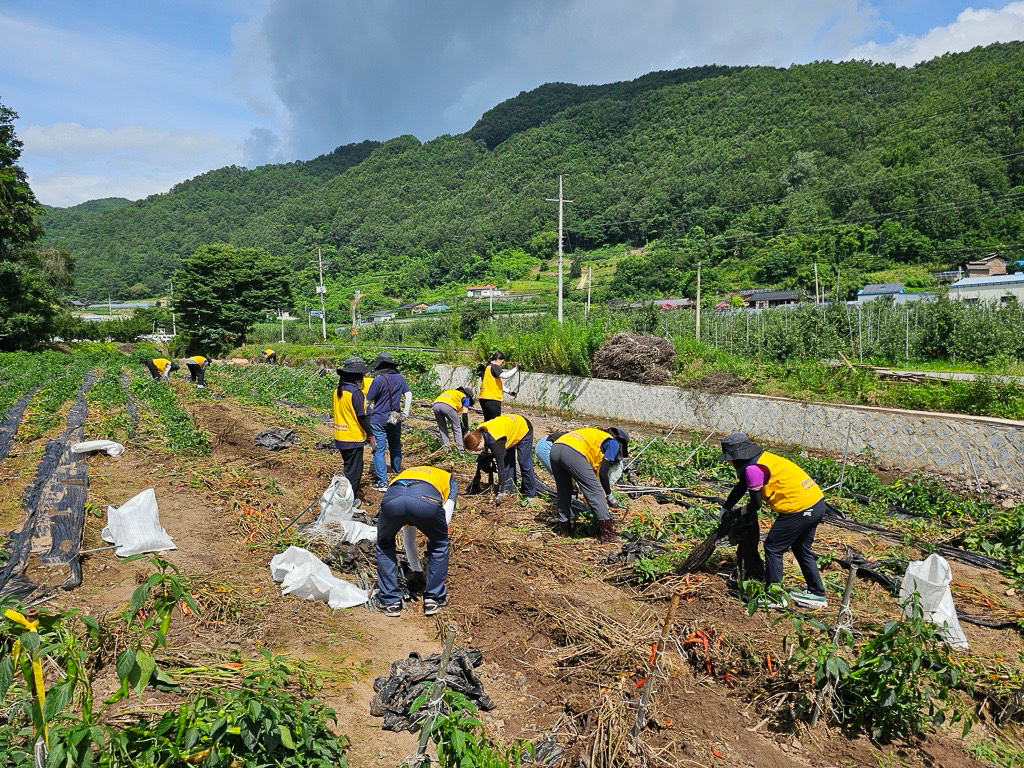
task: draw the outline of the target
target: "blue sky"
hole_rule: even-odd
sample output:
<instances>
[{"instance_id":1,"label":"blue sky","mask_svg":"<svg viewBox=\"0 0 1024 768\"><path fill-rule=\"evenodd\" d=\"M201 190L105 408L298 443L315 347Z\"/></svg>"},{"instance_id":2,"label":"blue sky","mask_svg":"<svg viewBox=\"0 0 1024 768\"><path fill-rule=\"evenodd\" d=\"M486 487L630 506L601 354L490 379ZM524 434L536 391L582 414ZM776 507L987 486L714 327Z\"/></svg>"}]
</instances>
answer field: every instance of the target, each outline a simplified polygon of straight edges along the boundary
<instances>
[{"instance_id":1,"label":"blue sky","mask_svg":"<svg viewBox=\"0 0 1024 768\"><path fill-rule=\"evenodd\" d=\"M634 78L648 71L712 63L784 66L813 60L858 58L907 64L993 42L1024 39L1024 0L967 3L939 0L448 0L35 0L0 0L0 35L5 42L0 75L0 102L20 113L17 130L25 145L22 161L40 201L63 206L105 196L145 197L212 168L310 158L348 142L412 133L423 140L468 129L484 110L517 93L551 81L595 83Z\"/></svg>"}]
</instances>

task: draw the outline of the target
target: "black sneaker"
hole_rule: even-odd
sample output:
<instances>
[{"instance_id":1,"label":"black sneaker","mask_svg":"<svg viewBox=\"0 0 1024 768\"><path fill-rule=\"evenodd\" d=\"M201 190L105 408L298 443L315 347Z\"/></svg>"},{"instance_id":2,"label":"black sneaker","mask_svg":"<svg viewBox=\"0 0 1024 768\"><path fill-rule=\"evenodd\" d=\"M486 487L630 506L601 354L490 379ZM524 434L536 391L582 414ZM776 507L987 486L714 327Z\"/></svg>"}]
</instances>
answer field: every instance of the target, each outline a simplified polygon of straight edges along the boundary
<instances>
[{"instance_id":1,"label":"black sneaker","mask_svg":"<svg viewBox=\"0 0 1024 768\"><path fill-rule=\"evenodd\" d=\"M446 607L450 605L450 600L447 596L441 600L436 600L428 598L424 599L423 608L423 612L425 616L432 616L436 614Z\"/></svg>"},{"instance_id":2,"label":"black sneaker","mask_svg":"<svg viewBox=\"0 0 1024 768\"><path fill-rule=\"evenodd\" d=\"M401 601L389 604L382 604L376 594L368 600L371 607L389 617L401 617L402 605Z\"/></svg>"}]
</instances>

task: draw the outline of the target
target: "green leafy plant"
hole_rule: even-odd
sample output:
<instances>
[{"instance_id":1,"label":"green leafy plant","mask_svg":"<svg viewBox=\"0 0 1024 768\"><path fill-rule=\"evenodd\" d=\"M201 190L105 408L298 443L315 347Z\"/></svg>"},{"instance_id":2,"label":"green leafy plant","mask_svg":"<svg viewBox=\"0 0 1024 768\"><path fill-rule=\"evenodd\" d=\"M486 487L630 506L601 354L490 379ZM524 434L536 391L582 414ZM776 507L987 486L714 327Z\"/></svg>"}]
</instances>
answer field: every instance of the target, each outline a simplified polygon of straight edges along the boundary
<instances>
[{"instance_id":1,"label":"green leafy plant","mask_svg":"<svg viewBox=\"0 0 1024 768\"><path fill-rule=\"evenodd\" d=\"M497 744L487 735L479 716L479 711L472 701L462 694L446 688L442 700L444 705L431 721L429 727L429 736L436 749L439 768L460 768L471 766L475 768L508 768L520 765L525 757L532 754L532 748L528 743L517 741L510 745ZM411 710L416 712L424 709L430 697L430 691L418 697ZM429 756L422 765L430 765Z\"/></svg>"},{"instance_id":2,"label":"green leafy plant","mask_svg":"<svg viewBox=\"0 0 1024 768\"><path fill-rule=\"evenodd\" d=\"M915 594L910 605L910 616L888 622L859 648L855 648L852 633L845 628L836 633L817 619L794 615L791 619L794 634L785 641L789 655L788 670L798 686L792 702L794 718L802 717L812 708L815 696L827 686L836 698L831 715L847 730L866 733L873 740L882 743L923 733L947 722L962 722L965 736L976 718L958 696L958 688L972 693L973 685L963 666L952 657L938 626L924 619Z\"/></svg>"}]
</instances>

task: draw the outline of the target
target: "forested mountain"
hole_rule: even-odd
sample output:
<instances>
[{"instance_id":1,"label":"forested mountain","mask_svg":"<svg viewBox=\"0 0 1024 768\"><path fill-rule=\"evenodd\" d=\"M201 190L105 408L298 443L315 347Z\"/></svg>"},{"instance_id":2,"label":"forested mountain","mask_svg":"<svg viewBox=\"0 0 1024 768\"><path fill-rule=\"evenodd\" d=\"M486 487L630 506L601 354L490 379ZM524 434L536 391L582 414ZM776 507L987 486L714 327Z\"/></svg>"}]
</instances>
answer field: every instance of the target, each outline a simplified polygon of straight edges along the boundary
<instances>
[{"instance_id":1,"label":"forested mountain","mask_svg":"<svg viewBox=\"0 0 1024 768\"><path fill-rule=\"evenodd\" d=\"M44 207L45 243L66 246L76 259L75 286L79 294L106 298L108 291L119 297L155 295L166 291L167 280L180 259L206 243L228 241L243 224L291 197L316 188L348 168L361 162L378 146L378 142L366 141L345 146L309 161L263 166L250 170L235 166L215 170L176 185L168 192L133 202L118 198L90 201L67 209Z\"/></svg>"},{"instance_id":2,"label":"forested mountain","mask_svg":"<svg viewBox=\"0 0 1024 768\"><path fill-rule=\"evenodd\" d=\"M422 143L410 136L338 150L345 159L317 174L302 171L312 163L215 171L143 201L84 217L70 226L51 216L48 240L70 248L78 260L77 285L84 292L165 278L182 255L213 239L270 249L304 270L317 244L336 257L336 279L383 273L390 295L410 297L427 287L496 276L502 265L523 263L511 248L548 256L557 207L543 199L557 193L557 175L565 175L567 244L571 250L615 244L651 246L621 262L607 291L619 296L691 292L696 261L702 258L707 289L809 285L815 260L833 282L838 268L847 294L868 274L920 265L945 268L997 248L1014 261L1024 238L1024 44L1011 42L949 55L909 68L858 62L822 62L787 68L702 68L650 74L631 83L586 87L548 85L492 108L468 133Z\"/></svg>"}]
</instances>

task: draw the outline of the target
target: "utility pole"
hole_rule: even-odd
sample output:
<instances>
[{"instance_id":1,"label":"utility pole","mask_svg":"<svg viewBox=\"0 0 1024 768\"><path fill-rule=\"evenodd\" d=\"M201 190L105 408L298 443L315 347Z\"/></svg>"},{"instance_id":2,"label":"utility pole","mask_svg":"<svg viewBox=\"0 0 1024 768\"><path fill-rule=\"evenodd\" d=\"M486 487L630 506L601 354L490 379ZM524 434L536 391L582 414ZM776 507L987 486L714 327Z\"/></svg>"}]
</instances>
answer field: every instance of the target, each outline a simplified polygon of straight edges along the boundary
<instances>
[{"instance_id":1,"label":"utility pole","mask_svg":"<svg viewBox=\"0 0 1024 768\"><path fill-rule=\"evenodd\" d=\"M176 336L176 317L173 306L173 279L170 283L170 298L172 321L172 336Z\"/></svg>"},{"instance_id":2,"label":"utility pole","mask_svg":"<svg viewBox=\"0 0 1024 768\"><path fill-rule=\"evenodd\" d=\"M283 310L279 309L279 313L281 324L281 343L283 344L285 341L285 331L284 314Z\"/></svg>"},{"instance_id":3,"label":"utility pole","mask_svg":"<svg viewBox=\"0 0 1024 768\"><path fill-rule=\"evenodd\" d=\"M322 336L325 343L327 339L325 298L326 290L323 283L323 268L321 248L318 245L318 256L319 284L315 290L320 295L321 311Z\"/></svg>"},{"instance_id":4,"label":"utility pole","mask_svg":"<svg viewBox=\"0 0 1024 768\"><path fill-rule=\"evenodd\" d=\"M488 292L489 294L489 317L493 317L493 295L495 288L492 286Z\"/></svg>"},{"instance_id":5,"label":"utility pole","mask_svg":"<svg viewBox=\"0 0 1024 768\"><path fill-rule=\"evenodd\" d=\"M109 293L108 294L108 319L112 319L112 306L111 297Z\"/></svg>"},{"instance_id":6,"label":"utility pole","mask_svg":"<svg viewBox=\"0 0 1024 768\"><path fill-rule=\"evenodd\" d=\"M549 202L557 202L559 206L558 213L558 287L557 310L557 319L560 326L563 321L563 205L566 203L572 203L574 201L564 199L563 192L563 177L559 174L559 195L557 199L546 198L545 200Z\"/></svg>"},{"instance_id":7,"label":"utility pole","mask_svg":"<svg viewBox=\"0 0 1024 768\"><path fill-rule=\"evenodd\" d=\"M702 263L699 259L697 267L696 311L695 338L699 343L701 335L701 269Z\"/></svg>"},{"instance_id":8,"label":"utility pole","mask_svg":"<svg viewBox=\"0 0 1024 768\"><path fill-rule=\"evenodd\" d=\"M589 314L591 303L592 270L592 267L588 267L587 288L587 300L585 314L585 320L589 320Z\"/></svg>"},{"instance_id":9,"label":"utility pole","mask_svg":"<svg viewBox=\"0 0 1024 768\"><path fill-rule=\"evenodd\" d=\"M311 316L308 309L308 299L304 299L304 310L307 315L307 326L310 331L311 329Z\"/></svg>"},{"instance_id":10,"label":"utility pole","mask_svg":"<svg viewBox=\"0 0 1024 768\"><path fill-rule=\"evenodd\" d=\"M818 268L816 260L814 263L815 290L815 299L816 307L820 302L820 294L819 287Z\"/></svg>"},{"instance_id":11,"label":"utility pole","mask_svg":"<svg viewBox=\"0 0 1024 768\"><path fill-rule=\"evenodd\" d=\"M350 305L352 329L352 335L356 336L358 333L356 326L356 307L362 295L360 289L355 289L354 297Z\"/></svg>"}]
</instances>

